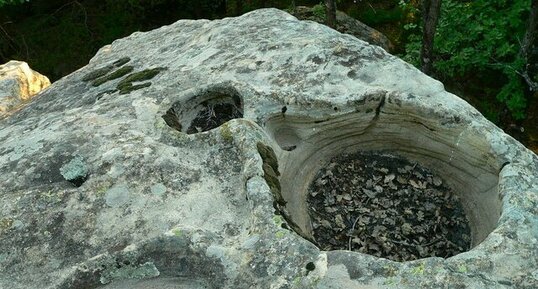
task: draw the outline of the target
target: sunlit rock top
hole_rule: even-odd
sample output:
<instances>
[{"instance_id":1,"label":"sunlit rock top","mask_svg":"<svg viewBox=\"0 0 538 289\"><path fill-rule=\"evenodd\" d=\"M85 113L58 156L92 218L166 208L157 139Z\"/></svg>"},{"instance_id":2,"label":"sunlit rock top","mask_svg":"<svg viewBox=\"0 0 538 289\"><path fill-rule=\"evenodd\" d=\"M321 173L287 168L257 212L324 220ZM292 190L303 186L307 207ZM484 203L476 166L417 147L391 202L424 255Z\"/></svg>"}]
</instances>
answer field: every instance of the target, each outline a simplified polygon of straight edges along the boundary
<instances>
[{"instance_id":1,"label":"sunlit rock top","mask_svg":"<svg viewBox=\"0 0 538 289\"><path fill-rule=\"evenodd\" d=\"M13 60L0 66L0 117L4 116L10 111L15 109L23 103L50 85L50 82L48 78L31 69L27 63Z\"/></svg>"}]
</instances>

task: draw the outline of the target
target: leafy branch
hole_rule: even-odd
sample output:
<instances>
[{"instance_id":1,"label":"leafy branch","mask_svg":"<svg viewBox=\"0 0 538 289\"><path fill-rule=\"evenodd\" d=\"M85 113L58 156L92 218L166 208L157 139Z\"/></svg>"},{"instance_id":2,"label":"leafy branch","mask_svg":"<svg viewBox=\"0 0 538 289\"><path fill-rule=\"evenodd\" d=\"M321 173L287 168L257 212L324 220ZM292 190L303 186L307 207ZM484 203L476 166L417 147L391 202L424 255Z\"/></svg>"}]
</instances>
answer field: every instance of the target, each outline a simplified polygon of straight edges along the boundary
<instances>
[{"instance_id":1,"label":"leafy branch","mask_svg":"<svg viewBox=\"0 0 538 289\"><path fill-rule=\"evenodd\" d=\"M531 7L531 0L517 0L508 2L503 0L483 0L467 1L443 0L439 22L435 36L434 51L434 68L437 77L447 79L461 79L471 75L479 78L486 73L496 75L497 81L502 84L496 95L496 99L505 104L510 111L514 119L524 119L527 105L525 81L532 89L533 85L532 77L527 74L526 64L529 60L521 52L522 42L527 26L527 16ZM420 54L421 25L406 26L411 33L406 46L406 52L403 58L416 65L420 62L418 58Z\"/></svg>"},{"instance_id":2,"label":"leafy branch","mask_svg":"<svg viewBox=\"0 0 538 289\"><path fill-rule=\"evenodd\" d=\"M20 4L31 1L29 0L0 0L0 8L6 5L11 5Z\"/></svg>"}]
</instances>

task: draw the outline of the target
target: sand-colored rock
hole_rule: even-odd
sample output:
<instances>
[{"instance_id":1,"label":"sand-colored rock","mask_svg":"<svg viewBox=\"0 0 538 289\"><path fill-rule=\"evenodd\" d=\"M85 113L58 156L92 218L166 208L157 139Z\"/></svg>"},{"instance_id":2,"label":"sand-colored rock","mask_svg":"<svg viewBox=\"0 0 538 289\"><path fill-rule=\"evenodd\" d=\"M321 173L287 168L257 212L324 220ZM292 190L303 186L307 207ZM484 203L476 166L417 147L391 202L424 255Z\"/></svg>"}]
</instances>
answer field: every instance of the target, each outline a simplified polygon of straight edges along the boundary
<instances>
[{"instance_id":1,"label":"sand-colored rock","mask_svg":"<svg viewBox=\"0 0 538 289\"><path fill-rule=\"evenodd\" d=\"M28 101L31 98L47 87L51 84L48 78L33 70L24 62L12 60L0 66L0 117L15 109L24 102Z\"/></svg>"}]
</instances>

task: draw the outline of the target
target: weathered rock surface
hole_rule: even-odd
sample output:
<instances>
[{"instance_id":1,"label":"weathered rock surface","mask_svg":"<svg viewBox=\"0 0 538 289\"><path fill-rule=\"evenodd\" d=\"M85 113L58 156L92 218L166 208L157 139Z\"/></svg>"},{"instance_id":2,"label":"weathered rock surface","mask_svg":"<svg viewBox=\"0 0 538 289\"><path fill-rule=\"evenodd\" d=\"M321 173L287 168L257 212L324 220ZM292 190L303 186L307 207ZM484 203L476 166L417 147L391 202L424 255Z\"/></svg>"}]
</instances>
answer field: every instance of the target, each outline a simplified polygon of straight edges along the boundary
<instances>
[{"instance_id":1,"label":"weathered rock surface","mask_svg":"<svg viewBox=\"0 0 538 289\"><path fill-rule=\"evenodd\" d=\"M442 84L381 49L313 22L302 22L282 11L266 8L239 17L213 21L182 21L145 33L136 33L102 48L87 66L54 83L20 111L0 119L0 288L47 288L51 289L100 288L536 288L538 284L538 157L492 124L467 103L444 90ZM321 251L308 240L312 233L306 209L307 188L322 165L339 154L361 150L385 150L404 156L433 171L458 193L470 222L473 249L447 259L435 257L401 263L349 251Z\"/></svg>"},{"instance_id":2,"label":"weathered rock surface","mask_svg":"<svg viewBox=\"0 0 538 289\"><path fill-rule=\"evenodd\" d=\"M9 111L17 108L21 104L26 101L50 85L50 82L48 78L31 69L27 63L19 61L10 61L0 66L0 117L6 115Z\"/></svg>"},{"instance_id":3,"label":"weathered rock surface","mask_svg":"<svg viewBox=\"0 0 538 289\"><path fill-rule=\"evenodd\" d=\"M379 46L390 52L394 49L394 47L390 40L382 33L350 16L341 11L337 11L336 18L337 21L336 30L340 32L352 35L371 44ZM301 6L297 6L294 15L301 20L309 20L324 24L325 20L314 13L314 9L311 7Z\"/></svg>"}]
</instances>

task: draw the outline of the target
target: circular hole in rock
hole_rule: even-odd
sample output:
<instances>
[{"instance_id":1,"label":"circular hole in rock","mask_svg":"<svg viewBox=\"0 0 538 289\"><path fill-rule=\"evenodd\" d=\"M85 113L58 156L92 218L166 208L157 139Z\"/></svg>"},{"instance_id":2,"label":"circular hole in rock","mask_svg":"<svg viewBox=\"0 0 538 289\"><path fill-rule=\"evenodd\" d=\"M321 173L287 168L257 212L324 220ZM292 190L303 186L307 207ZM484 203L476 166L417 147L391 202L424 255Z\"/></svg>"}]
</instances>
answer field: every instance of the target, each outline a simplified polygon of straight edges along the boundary
<instances>
[{"instance_id":1,"label":"circular hole in rock","mask_svg":"<svg viewBox=\"0 0 538 289\"><path fill-rule=\"evenodd\" d=\"M418 164L392 154L379 152L360 152L340 155L333 158L318 173L309 187L307 199L313 230L313 237L322 250L352 250L397 261L406 261L435 256L446 258L468 250L471 243L470 227L460 201L442 179Z\"/></svg>"},{"instance_id":2,"label":"circular hole in rock","mask_svg":"<svg viewBox=\"0 0 538 289\"><path fill-rule=\"evenodd\" d=\"M432 184L436 180L433 186L427 184L426 188L436 189L439 194L446 192L440 187L450 188L453 194L447 194L456 202L450 203L457 216L464 216L459 211L464 210L470 230L470 242L464 244L457 240L455 247L462 247L461 251L423 253L413 257L409 253L407 258L416 258L433 255L444 256L468 250L480 244L497 226L501 211L502 199L498 193L499 175L503 162L492 152L490 142L486 136L472 129L464 122L456 118L451 122L446 121L449 112L432 115L431 111L418 109L414 107L405 107L395 100L389 101L376 97L371 101L360 105L355 111L370 111L370 113L348 113L316 118L307 116L278 115L266 120L266 129L280 147L275 152L278 160L280 191L285 207L279 210L287 214L287 218L296 225L293 229L306 239L314 241L314 230L315 220L309 204L310 190L321 177L317 177L331 161L349 155L348 160L357 152L382 152L392 154L392 161L402 163L406 160L413 167L421 169L425 168L423 175L430 175ZM353 224L358 216L355 212L362 207L353 207L354 215L342 217L342 221L346 226L345 233L352 232ZM442 237L452 240L464 237L465 233L458 234L458 228L435 228L446 232ZM284 149L291 142L297 147L290 153ZM427 202L434 204L428 198L416 199L422 202L421 207L425 207ZM360 240L356 239L352 246L353 251L359 250ZM435 242L428 246L435 246L437 240L430 236L425 244ZM344 234L342 238L348 241L347 246L341 249L349 250L349 237ZM399 249L408 244L396 239ZM410 242L421 242L425 241L418 236ZM293 137L285 136L289 130L293 130ZM374 235L375 225L366 236ZM384 217L376 217L375 221L383 222ZM372 118L372 111L378 112L377 116ZM338 212L332 212L331 217L335 218ZM389 208L379 213L386 215ZM442 186L435 187L440 179ZM390 172L385 175L378 173L384 179ZM361 204L364 211L367 204ZM414 182L419 187L424 184ZM388 258L391 253L383 253ZM394 255L394 259L402 258ZM379 239L384 236L377 234ZM400 218L400 225L404 224ZM411 223L411 230L415 229ZM415 243L409 245L417 247Z\"/></svg>"},{"instance_id":3,"label":"circular hole in rock","mask_svg":"<svg viewBox=\"0 0 538 289\"><path fill-rule=\"evenodd\" d=\"M190 98L186 101L179 101L173 104L171 108L162 117L169 126L176 130L190 134L198 133L210 130L219 126L230 120L243 117L243 105L242 98L236 90L232 87L222 86L218 86L210 89L200 94Z\"/></svg>"}]
</instances>

